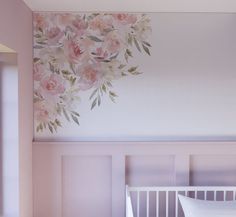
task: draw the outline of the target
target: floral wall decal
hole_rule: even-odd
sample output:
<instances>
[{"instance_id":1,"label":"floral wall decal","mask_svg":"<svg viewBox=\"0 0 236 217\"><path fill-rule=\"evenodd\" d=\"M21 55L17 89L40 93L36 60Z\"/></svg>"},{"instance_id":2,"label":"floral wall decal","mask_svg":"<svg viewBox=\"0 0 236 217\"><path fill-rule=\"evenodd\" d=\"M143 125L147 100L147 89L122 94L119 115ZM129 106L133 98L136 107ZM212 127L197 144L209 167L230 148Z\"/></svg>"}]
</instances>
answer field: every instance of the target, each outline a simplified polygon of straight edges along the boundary
<instances>
[{"instance_id":1,"label":"floral wall decal","mask_svg":"<svg viewBox=\"0 0 236 217\"><path fill-rule=\"evenodd\" d=\"M88 14L56 13L34 13L34 20L34 111L36 131L41 132L48 129L51 133L56 132L58 127L62 127L62 118L74 122L79 125L79 121L80 115L78 111L79 105L81 101L80 93L83 91L90 91L91 110L102 104L102 97L107 95L114 103L117 95L113 88L112 82L125 76L130 75L138 75L141 73L137 65L130 64L130 59L134 58L133 49L150 56L150 51L151 45L148 41L151 31L150 18L145 14L92 13Z\"/></svg>"}]
</instances>

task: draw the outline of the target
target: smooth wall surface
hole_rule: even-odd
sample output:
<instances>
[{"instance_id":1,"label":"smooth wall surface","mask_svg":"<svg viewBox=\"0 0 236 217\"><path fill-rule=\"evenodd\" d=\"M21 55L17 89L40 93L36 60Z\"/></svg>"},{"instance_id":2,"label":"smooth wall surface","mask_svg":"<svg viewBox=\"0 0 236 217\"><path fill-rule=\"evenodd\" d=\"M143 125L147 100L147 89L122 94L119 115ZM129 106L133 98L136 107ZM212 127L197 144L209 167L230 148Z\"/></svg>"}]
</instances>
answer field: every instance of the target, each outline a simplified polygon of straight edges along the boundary
<instances>
[{"instance_id":1,"label":"smooth wall surface","mask_svg":"<svg viewBox=\"0 0 236 217\"><path fill-rule=\"evenodd\" d=\"M19 134L20 138L19 145L19 163L20 185L20 217L32 217L32 121L33 114L32 107L32 37L32 11L20 0L0 0L0 43L16 51L17 52L17 56L19 79L19 95L20 99L19 104Z\"/></svg>"},{"instance_id":2,"label":"smooth wall surface","mask_svg":"<svg viewBox=\"0 0 236 217\"><path fill-rule=\"evenodd\" d=\"M236 30L235 26L236 14L206 13L146 13L151 20L152 34L147 39L151 46L150 50L151 56L138 52L134 45L131 50L133 54L129 64L135 66L139 66L138 71L143 73L136 76L127 76L114 81L112 90L117 94L116 103L112 103L107 96L103 95L101 105L90 111L91 102L89 98L94 89L79 92L80 101L76 104L74 109L80 114L79 120L80 126L68 121L60 116L61 125L55 133L51 134L48 129L41 132L35 132L35 140L68 141L95 141L134 140L151 141L160 139L215 139L236 138L235 122L236 116L236 99L235 95L236 89ZM40 56L35 48L36 54Z\"/></svg>"}]
</instances>

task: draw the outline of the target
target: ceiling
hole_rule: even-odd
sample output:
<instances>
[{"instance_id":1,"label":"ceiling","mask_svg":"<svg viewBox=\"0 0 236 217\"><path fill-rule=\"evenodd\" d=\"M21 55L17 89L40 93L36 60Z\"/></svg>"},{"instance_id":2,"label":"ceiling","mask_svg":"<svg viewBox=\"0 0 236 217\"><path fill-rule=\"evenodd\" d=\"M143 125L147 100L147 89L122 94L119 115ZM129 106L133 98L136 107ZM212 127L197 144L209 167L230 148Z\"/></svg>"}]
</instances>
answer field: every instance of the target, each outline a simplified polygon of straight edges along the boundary
<instances>
[{"instance_id":1,"label":"ceiling","mask_svg":"<svg viewBox=\"0 0 236 217\"><path fill-rule=\"evenodd\" d=\"M79 11L83 12L90 11L116 11L139 12L236 12L236 0L95 0L33 0L22 0L34 11Z\"/></svg>"}]
</instances>

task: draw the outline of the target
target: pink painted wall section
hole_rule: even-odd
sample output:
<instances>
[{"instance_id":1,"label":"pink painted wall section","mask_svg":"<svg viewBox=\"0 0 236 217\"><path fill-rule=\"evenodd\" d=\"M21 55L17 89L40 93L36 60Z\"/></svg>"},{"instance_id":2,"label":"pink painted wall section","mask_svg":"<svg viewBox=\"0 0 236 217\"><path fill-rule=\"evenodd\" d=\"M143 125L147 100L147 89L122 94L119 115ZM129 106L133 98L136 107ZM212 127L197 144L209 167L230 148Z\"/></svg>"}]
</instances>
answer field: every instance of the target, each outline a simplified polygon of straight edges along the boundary
<instances>
[{"instance_id":1,"label":"pink painted wall section","mask_svg":"<svg viewBox=\"0 0 236 217\"><path fill-rule=\"evenodd\" d=\"M32 217L32 146L32 119L33 115L32 104L32 91L33 93L32 82L32 11L20 0L0 0L0 43L5 45L15 50L18 56L17 63L18 61L19 79L19 99L20 97L19 106L19 128L20 142L19 151L20 173L20 217Z\"/></svg>"}]
</instances>

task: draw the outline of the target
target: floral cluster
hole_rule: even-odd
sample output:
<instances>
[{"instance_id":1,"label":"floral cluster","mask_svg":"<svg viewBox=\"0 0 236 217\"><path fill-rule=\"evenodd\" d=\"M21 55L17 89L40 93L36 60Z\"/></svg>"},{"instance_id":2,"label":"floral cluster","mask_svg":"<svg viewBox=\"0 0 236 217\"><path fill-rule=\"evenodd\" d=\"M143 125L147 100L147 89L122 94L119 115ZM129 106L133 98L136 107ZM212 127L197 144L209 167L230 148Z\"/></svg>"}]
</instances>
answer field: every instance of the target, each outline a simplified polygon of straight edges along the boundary
<instances>
[{"instance_id":1,"label":"floral cluster","mask_svg":"<svg viewBox=\"0 0 236 217\"><path fill-rule=\"evenodd\" d=\"M89 14L49 13L34 13L34 19L34 109L36 128L37 133L46 129L53 133L62 125L62 119L75 122L79 125L79 114L77 110L81 91L92 91L89 99L91 102L91 109L102 104L102 96L107 96L114 102L117 95L113 90L112 82L126 75L139 75L138 66L130 66L129 59L133 57L134 50L150 55L150 44L147 40L151 32L150 20L146 14L130 14L126 13L122 14L98 13Z\"/></svg>"}]
</instances>

